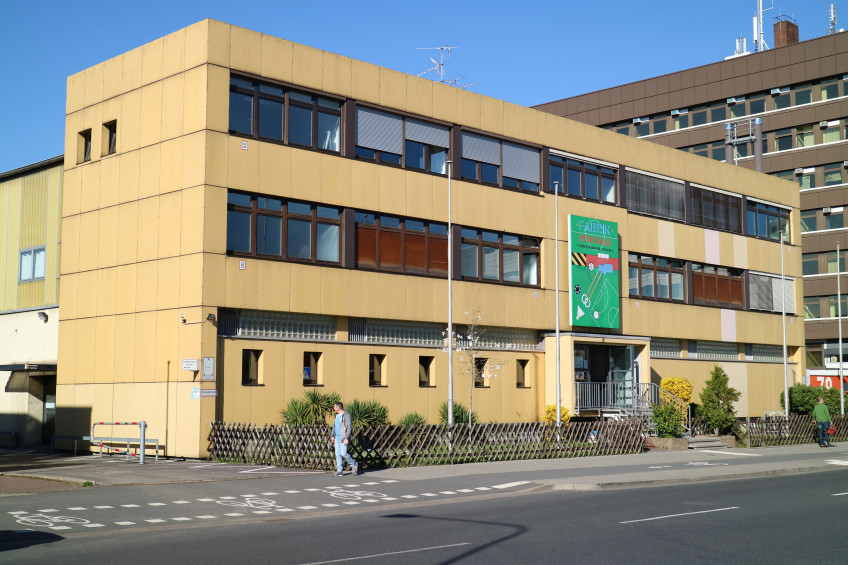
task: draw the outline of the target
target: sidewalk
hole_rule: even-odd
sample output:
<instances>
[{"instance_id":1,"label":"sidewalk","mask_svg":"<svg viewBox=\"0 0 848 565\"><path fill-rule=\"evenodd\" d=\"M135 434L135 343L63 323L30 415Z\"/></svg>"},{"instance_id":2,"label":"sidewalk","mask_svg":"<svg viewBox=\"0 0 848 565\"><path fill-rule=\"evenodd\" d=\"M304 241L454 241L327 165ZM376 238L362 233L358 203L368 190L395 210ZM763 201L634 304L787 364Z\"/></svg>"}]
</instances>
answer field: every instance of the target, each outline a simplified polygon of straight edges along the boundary
<instances>
[{"instance_id":1,"label":"sidewalk","mask_svg":"<svg viewBox=\"0 0 848 565\"><path fill-rule=\"evenodd\" d=\"M539 488L582 490L630 487L835 470L848 465L848 443L824 449L814 444L770 448L699 451L653 451L641 454L576 458L480 463L450 466L420 467L367 471L369 477L408 481L421 481L477 475L501 476L508 481L527 481ZM295 486L309 476L324 476L326 472L245 465L225 464L193 460L148 458L144 466L135 459L127 461L123 456L69 455L30 450L0 450L0 494L28 493L85 486L138 485L238 480L278 477Z\"/></svg>"}]
</instances>

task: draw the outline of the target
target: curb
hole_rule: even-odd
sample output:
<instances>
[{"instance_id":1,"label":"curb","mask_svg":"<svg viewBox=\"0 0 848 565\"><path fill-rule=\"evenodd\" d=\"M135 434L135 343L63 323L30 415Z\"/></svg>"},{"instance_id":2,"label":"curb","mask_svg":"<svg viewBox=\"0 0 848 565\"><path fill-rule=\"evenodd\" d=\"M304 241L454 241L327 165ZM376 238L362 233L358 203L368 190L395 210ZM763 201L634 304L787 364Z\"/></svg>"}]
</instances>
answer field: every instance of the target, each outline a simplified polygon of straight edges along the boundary
<instances>
[{"instance_id":1,"label":"curb","mask_svg":"<svg viewBox=\"0 0 848 565\"><path fill-rule=\"evenodd\" d=\"M88 480L71 477L59 476L51 476L26 473L9 472L7 473L0 473L0 476L6 476L20 478L51 481L83 487L86 486L96 486L98 483L92 480Z\"/></svg>"}]
</instances>

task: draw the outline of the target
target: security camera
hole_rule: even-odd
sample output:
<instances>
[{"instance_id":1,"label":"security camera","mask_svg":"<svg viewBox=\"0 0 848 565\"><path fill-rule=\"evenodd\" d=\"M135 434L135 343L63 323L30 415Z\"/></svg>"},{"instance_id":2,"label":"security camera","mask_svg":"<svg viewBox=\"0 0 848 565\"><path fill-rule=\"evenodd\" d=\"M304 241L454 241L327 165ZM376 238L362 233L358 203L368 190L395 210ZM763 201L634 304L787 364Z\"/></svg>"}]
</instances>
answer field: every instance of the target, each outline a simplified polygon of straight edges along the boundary
<instances>
[{"instance_id":1,"label":"security camera","mask_svg":"<svg viewBox=\"0 0 848 565\"><path fill-rule=\"evenodd\" d=\"M46 324L48 320L48 316L46 312L40 311L37 315L40 320Z\"/></svg>"},{"instance_id":2,"label":"security camera","mask_svg":"<svg viewBox=\"0 0 848 565\"><path fill-rule=\"evenodd\" d=\"M184 325L186 322L186 320L184 314L180 314L181 321Z\"/></svg>"}]
</instances>

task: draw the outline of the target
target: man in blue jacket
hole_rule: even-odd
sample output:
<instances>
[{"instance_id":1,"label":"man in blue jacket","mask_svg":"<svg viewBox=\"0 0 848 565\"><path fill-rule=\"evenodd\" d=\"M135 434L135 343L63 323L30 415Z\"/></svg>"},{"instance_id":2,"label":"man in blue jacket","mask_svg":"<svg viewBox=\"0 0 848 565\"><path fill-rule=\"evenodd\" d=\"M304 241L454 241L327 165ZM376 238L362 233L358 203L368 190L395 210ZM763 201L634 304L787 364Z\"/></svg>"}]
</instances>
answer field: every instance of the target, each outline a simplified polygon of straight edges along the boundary
<instances>
[{"instance_id":1,"label":"man in blue jacket","mask_svg":"<svg viewBox=\"0 0 848 565\"><path fill-rule=\"evenodd\" d=\"M353 475L358 475L359 468L357 463L348 452L349 439L351 434L352 427L352 423L350 414L344 411L344 407L342 402L337 402L333 408L336 415L334 422L334 430L333 437L337 466L337 471L334 476L340 477L344 476L343 469L343 460L345 460L350 464Z\"/></svg>"}]
</instances>

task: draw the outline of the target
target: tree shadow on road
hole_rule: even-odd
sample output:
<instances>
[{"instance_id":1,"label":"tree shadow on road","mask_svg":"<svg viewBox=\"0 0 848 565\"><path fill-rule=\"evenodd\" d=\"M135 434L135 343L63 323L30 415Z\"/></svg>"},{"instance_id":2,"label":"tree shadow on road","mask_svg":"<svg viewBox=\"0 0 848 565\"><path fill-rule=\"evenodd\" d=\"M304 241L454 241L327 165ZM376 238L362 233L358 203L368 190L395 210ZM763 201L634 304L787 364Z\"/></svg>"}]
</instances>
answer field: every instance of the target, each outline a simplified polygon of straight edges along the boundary
<instances>
[{"instance_id":1,"label":"tree shadow on road","mask_svg":"<svg viewBox=\"0 0 848 565\"><path fill-rule=\"evenodd\" d=\"M35 531L24 531L0 530L0 552L10 551L63 540L65 537L50 533Z\"/></svg>"}]
</instances>

